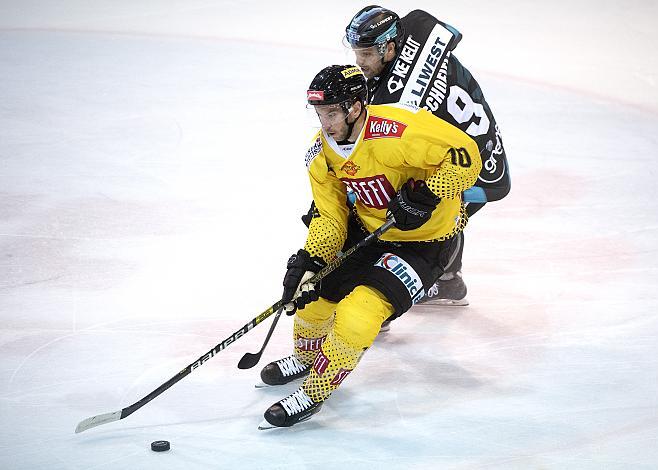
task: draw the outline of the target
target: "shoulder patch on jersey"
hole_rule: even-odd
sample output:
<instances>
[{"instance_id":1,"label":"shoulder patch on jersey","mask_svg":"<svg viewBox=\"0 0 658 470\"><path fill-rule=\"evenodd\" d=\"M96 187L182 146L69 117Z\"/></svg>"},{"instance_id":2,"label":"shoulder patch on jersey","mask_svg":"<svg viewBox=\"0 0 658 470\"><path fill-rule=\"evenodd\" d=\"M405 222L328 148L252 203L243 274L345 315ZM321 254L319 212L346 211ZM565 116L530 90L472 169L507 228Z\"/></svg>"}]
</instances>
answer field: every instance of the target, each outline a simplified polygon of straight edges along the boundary
<instances>
[{"instance_id":1,"label":"shoulder patch on jersey","mask_svg":"<svg viewBox=\"0 0 658 470\"><path fill-rule=\"evenodd\" d=\"M363 140L370 140L380 138L401 138L407 126L407 124L391 119L371 115L366 123L366 127Z\"/></svg>"},{"instance_id":2,"label":"shoulder patch on jersey","mask_svg":"<svg viewBox=\"0 0 658 470\"><path fill-rule=\"evenodd\" d=\"M497 124L495 127L495 136L496 140L495 145L491 139L488 140L485 147L486 151L481 154L483 158L481 171L478 179L482 182L488 184L495 184L503 178L507 172L504 155L503 154L503 148L500 131ZM488 152L489 156L485 159L485 157Z\"/></svg>"},{"instance_id":3,"label":"shoulder patch on jersey","mask_svg":"<svg viewBox=\"0 0 658 470\"><path fill-rule=\"evenodd\" d=\"M315 141L307 151L305 157L305 163L307 168L309 168L313 160L317 157L320 152L322 148L322 141L320 136L318 135Z\"/></svg>"}]
</instances>

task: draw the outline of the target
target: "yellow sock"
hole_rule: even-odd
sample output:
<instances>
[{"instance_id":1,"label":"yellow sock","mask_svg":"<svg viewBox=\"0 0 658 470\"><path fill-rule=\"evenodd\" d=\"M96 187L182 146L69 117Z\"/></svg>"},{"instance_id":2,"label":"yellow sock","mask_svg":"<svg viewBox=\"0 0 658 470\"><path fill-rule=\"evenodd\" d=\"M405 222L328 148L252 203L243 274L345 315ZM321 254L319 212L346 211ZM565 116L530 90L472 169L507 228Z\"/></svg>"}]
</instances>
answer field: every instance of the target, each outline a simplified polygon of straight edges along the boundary
<instances>
[{"instance_id":1,"label":"yellow sock","mask_svg":"<svg viewBox=\"0 0 658 470\"><path fill-rule=\"evenodd\" d=\"M336 305L336 314L335 321L313 363L313 368L302 386L307 395L315 402L324 401L342 382L355 368L363 353L373 342L379 331L380 326L393 312L393 307L380 292L373 288L365 286L357 286L353 291Z\"/></svg>"},{"instance_id":2,"label":"yellow sock","mask_svg":"<svg viewBox=\"0 0 658 470\"><path fill-rule=\"evenodd\" d=\"M294 354L301 363L307 366L312 364L320 348L333 324L336 304L323 298L321 298L302 309L297 311L294 317L293 337L294 343Z\"/></svg>"}]
</instances>

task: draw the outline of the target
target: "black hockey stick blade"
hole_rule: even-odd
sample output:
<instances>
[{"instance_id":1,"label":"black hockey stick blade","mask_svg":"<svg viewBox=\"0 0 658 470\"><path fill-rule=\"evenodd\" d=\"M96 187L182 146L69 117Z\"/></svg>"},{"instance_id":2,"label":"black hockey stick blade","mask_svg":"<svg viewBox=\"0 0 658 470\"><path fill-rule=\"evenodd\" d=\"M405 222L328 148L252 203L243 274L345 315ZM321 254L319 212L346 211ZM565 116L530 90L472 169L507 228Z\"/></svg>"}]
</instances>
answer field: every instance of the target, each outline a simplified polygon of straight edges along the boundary
<instances>
[{"instance_id":1,"label":"black hockey stick blade","mask_svg":"<svg viewBox=\"0 0 658 470\"><path fill-rule=\"evenodd\" d=\"M245 353L238 363L238 369L248 369L252 368L259 362L262 355L262 350L257 353Z\"/></svg>"},{"instance_id":2,"label":"black hockey stick blade","mask_svg":"<svg viewBox=\"0 0 658 470\"><path fill-rule=\"evenodd\" d=\"M270 328L262 346L259 352L255 353L250 353L248 352L243 355L238 364L238 369L248 369L252 368L259 362L264 351L272 335L278 321L284 308L280 308L277 312L275 317Z\"/></svg>"},{"instance_id":3,"label":"black hockey stick blade","mask_svg":"<svg viewBox=\"0 0 658 470\"><path fill-rule=\"evenodd\" d=\"M389 218L385 223L376 230L328 264L311 278L308 282L316 284L342 264L344 260L350 256L356 251L366 245L370 244L382 234L394 226L395 222L393 218ZM245 353L238 364L238 369L248 369L253 367L259 362L264 351L270 339L284 308L278 310L276 315L266 337L263 345L258 353Z\"/></svg>"}]
</instances>

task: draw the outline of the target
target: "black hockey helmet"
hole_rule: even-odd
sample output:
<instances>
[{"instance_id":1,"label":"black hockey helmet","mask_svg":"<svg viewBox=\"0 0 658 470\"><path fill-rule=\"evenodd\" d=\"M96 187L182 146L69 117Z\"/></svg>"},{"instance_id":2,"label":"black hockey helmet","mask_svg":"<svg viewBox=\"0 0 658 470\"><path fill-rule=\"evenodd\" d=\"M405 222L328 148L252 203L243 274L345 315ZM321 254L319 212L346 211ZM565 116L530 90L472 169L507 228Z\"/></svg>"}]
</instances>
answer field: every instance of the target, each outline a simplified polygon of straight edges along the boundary
<instances>
[{"instance_id":1,"label":"black hockey helmet","mask_svg":"<svg viewBox=\"0 0 658 470\"><path fill-rule=\"evenodd\" d=\"M380 6L374 5L366 6L356 14L349 23L345 31L344 43L354 49L366 48L384 45L391 41L395 42L397 48L400 48L404 34L403 27L399 16L394 12Z\"/></svg>"},{"instance_id":2,"label":"black hockey helmet","mask_svg":"<svg viewBox=\"0 0 658 470\"><path fill-rule=\"evenodd\" d=\"M319 105L342 104L346 112L352 104L357 101L361 101L364 106L367 102L367 92L366 79L363 73L357 66L349 65L331 65L321 70L314 78L311 83L307 92L307 103L312 106Z\"/></svg>"}]
</instances>

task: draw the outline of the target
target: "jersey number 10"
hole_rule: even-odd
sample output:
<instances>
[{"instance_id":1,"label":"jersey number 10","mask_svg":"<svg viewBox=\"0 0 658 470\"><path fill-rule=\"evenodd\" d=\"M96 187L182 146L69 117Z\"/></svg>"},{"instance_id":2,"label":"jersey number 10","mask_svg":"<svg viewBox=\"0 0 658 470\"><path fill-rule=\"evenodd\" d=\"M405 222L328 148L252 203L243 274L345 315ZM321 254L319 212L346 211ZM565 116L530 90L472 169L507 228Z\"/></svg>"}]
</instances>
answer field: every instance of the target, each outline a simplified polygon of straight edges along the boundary
<instances>
[{"instance_id":1,"label":"jersey number 10","mask_svg":"<svg viewBox=\"0 0 658 470\"><path fill-rule=\"evenodd\" d=\"M469 168L472 162L471 158L469 154L465 148L451 148L447 151L451 154L451 163L454 165L458 165L465 168Z\"/></svg>"}]
</instances>

